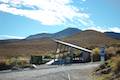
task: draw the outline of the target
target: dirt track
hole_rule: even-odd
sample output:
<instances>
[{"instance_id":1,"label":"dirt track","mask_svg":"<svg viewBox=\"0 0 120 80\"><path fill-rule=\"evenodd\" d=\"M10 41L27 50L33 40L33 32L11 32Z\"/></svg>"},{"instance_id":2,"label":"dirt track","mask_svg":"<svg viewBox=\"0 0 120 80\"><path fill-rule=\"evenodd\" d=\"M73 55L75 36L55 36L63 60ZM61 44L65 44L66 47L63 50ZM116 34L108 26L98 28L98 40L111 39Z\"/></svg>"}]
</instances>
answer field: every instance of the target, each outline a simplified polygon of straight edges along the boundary
<instances>
[{"instance_id":1,"label":"dirt track","mask_svg":"<svg viewBox=\"0 0 120 80\"><path fill-rule=\"evenodd\" d=\"M4 72L0 72L0 80L93 80L91 76L91 74L94 68L98 66L100 64L96 63L86 63L84 64L77 64L62 66L45 66L47 65L39 66L37 69L33 70L18 71L12 72L13 71Z\"/></svg>"}]
</instances>

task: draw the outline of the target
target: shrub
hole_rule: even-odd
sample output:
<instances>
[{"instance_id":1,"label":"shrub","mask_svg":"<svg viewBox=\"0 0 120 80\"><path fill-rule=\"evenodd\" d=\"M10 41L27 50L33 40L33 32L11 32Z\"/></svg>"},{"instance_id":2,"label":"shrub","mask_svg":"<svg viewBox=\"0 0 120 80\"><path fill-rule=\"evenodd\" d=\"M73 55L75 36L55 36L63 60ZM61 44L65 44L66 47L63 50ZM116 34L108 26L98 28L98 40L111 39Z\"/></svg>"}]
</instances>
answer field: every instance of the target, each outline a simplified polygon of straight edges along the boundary
<instances>
[{"instance_id":1,"label":"shrub","mask_svg":"<svg viewBox=\"0 0 120 80\"><path fill-rule=\"evenodd\" d=\"M118 74L116 73L120 73L120 56L115 56L117 57L112 57L110 61L109 59L109 65L112 69L113 73Z\"/></svg>"},{"instance_id":2,"label":"shrub","mask_svg":"<svg viewBox=\"0 0 120 80\"><path fill-rule=\"evenodd\" d=\"M0 70L6 70L12 68L12 65L8 64L10 63L9 60L10 59L4 59L6 58L0 60Z\"/></svg>"},{"instance_id":3,"label":"shrub","mask_svg":"<svg viewBox=\"0 0 120 80\"><path fill-rule=\"evenodd\" d=\"M98 76L96 80L111 80L111 78L112 74L104 74L103 76L99 77Z\"/></svg>"},{"instance_id":4,"label":"shrub","mask_svg":"<svg viewBox=\"0 0 120 80\"><path fill-rule=\"evenodd\" d=\"M100 57L99 52L100 52L99 48L95 48L94 50L93 48L93 61L100 61Z\"/></svg>"},{"instance_id":5,"label":"shrub","mask_svg":"<svg viewBox=\"0 0 120 80\"><path fill-rule=\"evenodd\" d=\"M115 56L110 59L111 60L106 61L106 63L100 66L96 69L96 73L97 75L98 71L100 76L95 76L98 77L97 80L120 80L120 56ZM109 69L111 70L106 73L108 74L100 73L100 72L106 70Z\"/></svg>"},{"instance_id":6,"label":"shrub","mask_svg":"<svg viewBox=\"0 0 120 80\"><path fill-rule=\"evenodd\" d=\"M49 59L51 59L51 56L47 55L45 55L44 58Z\"/></svg>"},{"instance_id":7,"label":"shrub","mask_svg":"<svg viewBox=\"0 0 120 80\"><path fill-rule=\"evenodd\" d=\"M10 69L10 67L12 68L13 66L24 67L27 66L29 64L29 60L26 57L11 57L11 58L5 58L0 60L0 67L2 71L2 69ZM11 66L9 67L9 66Z\"/></svg>"},{"instance_id":8,"label":"shrub","mask_svg":"<svg viewBox=\"0 0 120 80\"><path fill-rule=\"evenodd\" d=\"M17 65L21 66L25 66L25 65L29 64L29 62L26 58L22 57L18 57L17 60Z\"/></svg>"},{"instance_id":9,"label":"shrub","mask_svg":"<svg viewBox=\"0 0 120 80\"><path fill-rule=\"evenodd\" d=\"M116 53L119 57L120 55L120 50L116 51Z\"/></svg>"},{"instance_id":10,"label":"shrub","mask_svg":"<svg viewBox=\"0 0 120 80\"><path fill-rule=\"evenodd\" d=\"M107 57L107 59L109 59L114 56L116 55L116 49L114 47L110 47L106 49Z\"/></svg>"}]
</instances>

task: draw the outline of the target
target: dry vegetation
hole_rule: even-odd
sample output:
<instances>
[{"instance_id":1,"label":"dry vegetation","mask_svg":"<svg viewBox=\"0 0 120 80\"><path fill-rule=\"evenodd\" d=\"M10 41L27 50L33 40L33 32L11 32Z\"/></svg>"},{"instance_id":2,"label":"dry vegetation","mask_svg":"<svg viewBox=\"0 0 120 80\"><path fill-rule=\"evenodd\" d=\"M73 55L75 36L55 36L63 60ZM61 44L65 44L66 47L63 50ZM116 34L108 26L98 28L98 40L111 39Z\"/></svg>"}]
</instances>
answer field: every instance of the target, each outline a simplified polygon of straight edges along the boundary
<instances>
[{"instance_id":1,"label":"dry vegetation","mask_svg":"<svg viewBox=\"0 0 120 80\"><path fill-rule=\"evenodd\" d=\"M10 57L9 58L13 57L17 57L21 56L30 57L32 55L43 55L50 54L55 52L56 44L52 39L47 38L43 38L43 39L30 40L26 40L12 41L0 41L0 61L1 61L0 63L5 61L4 60L4 59L7 60L8 63L10 61L5 58L8 57L6 58ZM95 61L99 60L99 54L98 56L99 50L99 49L95 47L98 47L102 45L106 45L107 46L106 53L108 54L107 57L110 58L116 54L118 52L119 54L120 46L120 41L115 39L110 38L106 36L102 33L96 31L88 30L86 31L84 31L72 36L62 39L64 41L72 43L82 47L88 48L92 50L93 48L94 53L94 57ZM113 47L110 47L111 46ZM5 62L6 64L6 61Z\"/></svg>"},{"instance_id":2,"label":"dry vegetation","mask_svg":"<svg viewBox=\"0 0 120 80\"><path fill-rule=\"evenodd\" d=\"M64 40L71 43L84 47L94 49L92 48L98 47L102 45L111 46L112 45L116 46L116 45L120 46L120 41L115 39L110 38L104 35L103 33L91 30L88 30L84 31L75 35L65 38Z\"/></svg>"},{"instance_id":3,"label":"dry vegetation","mask_svg":"<svg viewBox=\"0 0 120 80\"><path fill-rule=\"evenodd\" d=\"M29 56L33 54L40 55L42 55L50 53L54 53L55 51L56 44L52 39L46 38L42 38L44 39L28 40L24 40L14 41L16 42L12 41L8 41L0 42L0 56ZM102 45L104 45L111 46L109 45L117 46L115 45L120 46L120 41L110 38L106 36L102 33L96 31L88 30L89 31L84 31L72 36L68 37L64 39L63 40L67 42L68 42L84 47L91 49L93 49Z\"/></svg>"},{"instance_id":4,"label":"dry vegetation","mask_svg":"<svg viewBox=\"0 0 120 80\"><path fill-rule=\"evenodd\" d=\"M17 42L13 43L15 42L11 43L9 43L0 45L0 56L12 56L10 57L15 56L29 56L33 54L39 55L37 54L42 55L50 53L53 53L55 49L56 44L51 40L49 39L42 39L40 40L31 40L27 41L29 40L24 40Z\"/></svg>"},{"instance_id":5,"label":"dry vegetation","mask_svg":"<svg viewBox=\"0 0 120 80\"><path fill-rule=\"evenodd\" d=\"M3 44L2 42L0 45L0 70L12 68L12 67L17 65L22 66L26 66L29 60L31 55L45 55L49 53L53 53L55 50L55 48L56 44L50 39L42 39L40 40L31 40L27 41L29 40L25 40L14 42L6 42Z\"/></svg>"},{"instance_id":6,"label":"dry vegetation","mask_svg":"<svg viewBox=\"0 0 120 80\"><path fill-rule=\"evenodd\" d=\"M116 57L112 57L110 60L106 61L106 63L101 65L99 68L97 68L95 72L96 76L95 75L96 79L97 80L120 80L120 56L114 56Z\"/></svg>"},{"instance_id":7,"label":"dry vegetation","mask_svg":"<svg viewBox=\"0 0 120 80\"><path fill-rule=\"evenodd\" d=\"M29 57L18 56L20 57L0 57L0 70L4 70L11 69L14 67L15 67L23 68L31 65L29 63L30 59Z\"/></svg>"},{"instance_id":8,"label":"dry vegetation","mask_svg":"<svg viewBox=\"0 0 120 80\"><path fill-rule=\"evenodd\" d=\"M108 55L107 53L108 58L107 56L108 59L105 63L100 65L95 71L95 76L96 80L120 80L120 49L111 47L107 49Z\"/></svg>"}]
</instances>

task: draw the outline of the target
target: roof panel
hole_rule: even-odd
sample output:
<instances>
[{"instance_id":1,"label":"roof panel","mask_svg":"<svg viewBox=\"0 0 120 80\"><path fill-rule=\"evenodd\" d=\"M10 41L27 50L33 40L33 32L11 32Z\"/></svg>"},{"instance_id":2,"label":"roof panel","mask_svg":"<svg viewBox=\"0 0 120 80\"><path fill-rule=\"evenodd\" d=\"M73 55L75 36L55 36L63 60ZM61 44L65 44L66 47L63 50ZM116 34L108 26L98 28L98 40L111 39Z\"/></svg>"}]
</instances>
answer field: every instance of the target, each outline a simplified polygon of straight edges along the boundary
<instances>
[{"instance_id":1,"label":"roof panel","mask_svg":"<svg viewBox=\"0 0 120 80\"><path fill-rule=\"evenodd\" d=\"M82 47L72 44L58 40L54 40L55 42L65 45L75 48L81 50L92 53L92 51L88 49Z\"/></svg>"}]
</instances>

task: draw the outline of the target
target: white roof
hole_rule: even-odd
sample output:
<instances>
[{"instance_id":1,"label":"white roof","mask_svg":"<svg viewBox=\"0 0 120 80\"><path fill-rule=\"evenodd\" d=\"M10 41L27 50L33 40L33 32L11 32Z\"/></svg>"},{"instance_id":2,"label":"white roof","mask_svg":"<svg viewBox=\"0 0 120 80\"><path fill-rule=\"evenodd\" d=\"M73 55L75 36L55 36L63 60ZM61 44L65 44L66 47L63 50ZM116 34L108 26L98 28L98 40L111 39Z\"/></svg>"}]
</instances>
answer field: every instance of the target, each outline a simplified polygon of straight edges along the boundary
<instances>
[{"instance_id":1,"label":"white roof","mask_svg":"<svg viewBox=\"0 0 120 80\"><path fill-rule=\"evenodd\" d=\"M75 48L81 50L92 53L92 51L88 49L81 47L80 47L76 45L65 42L58 40L54 40L55 42L65 45Z\"/></svg>"}]
</instances>

